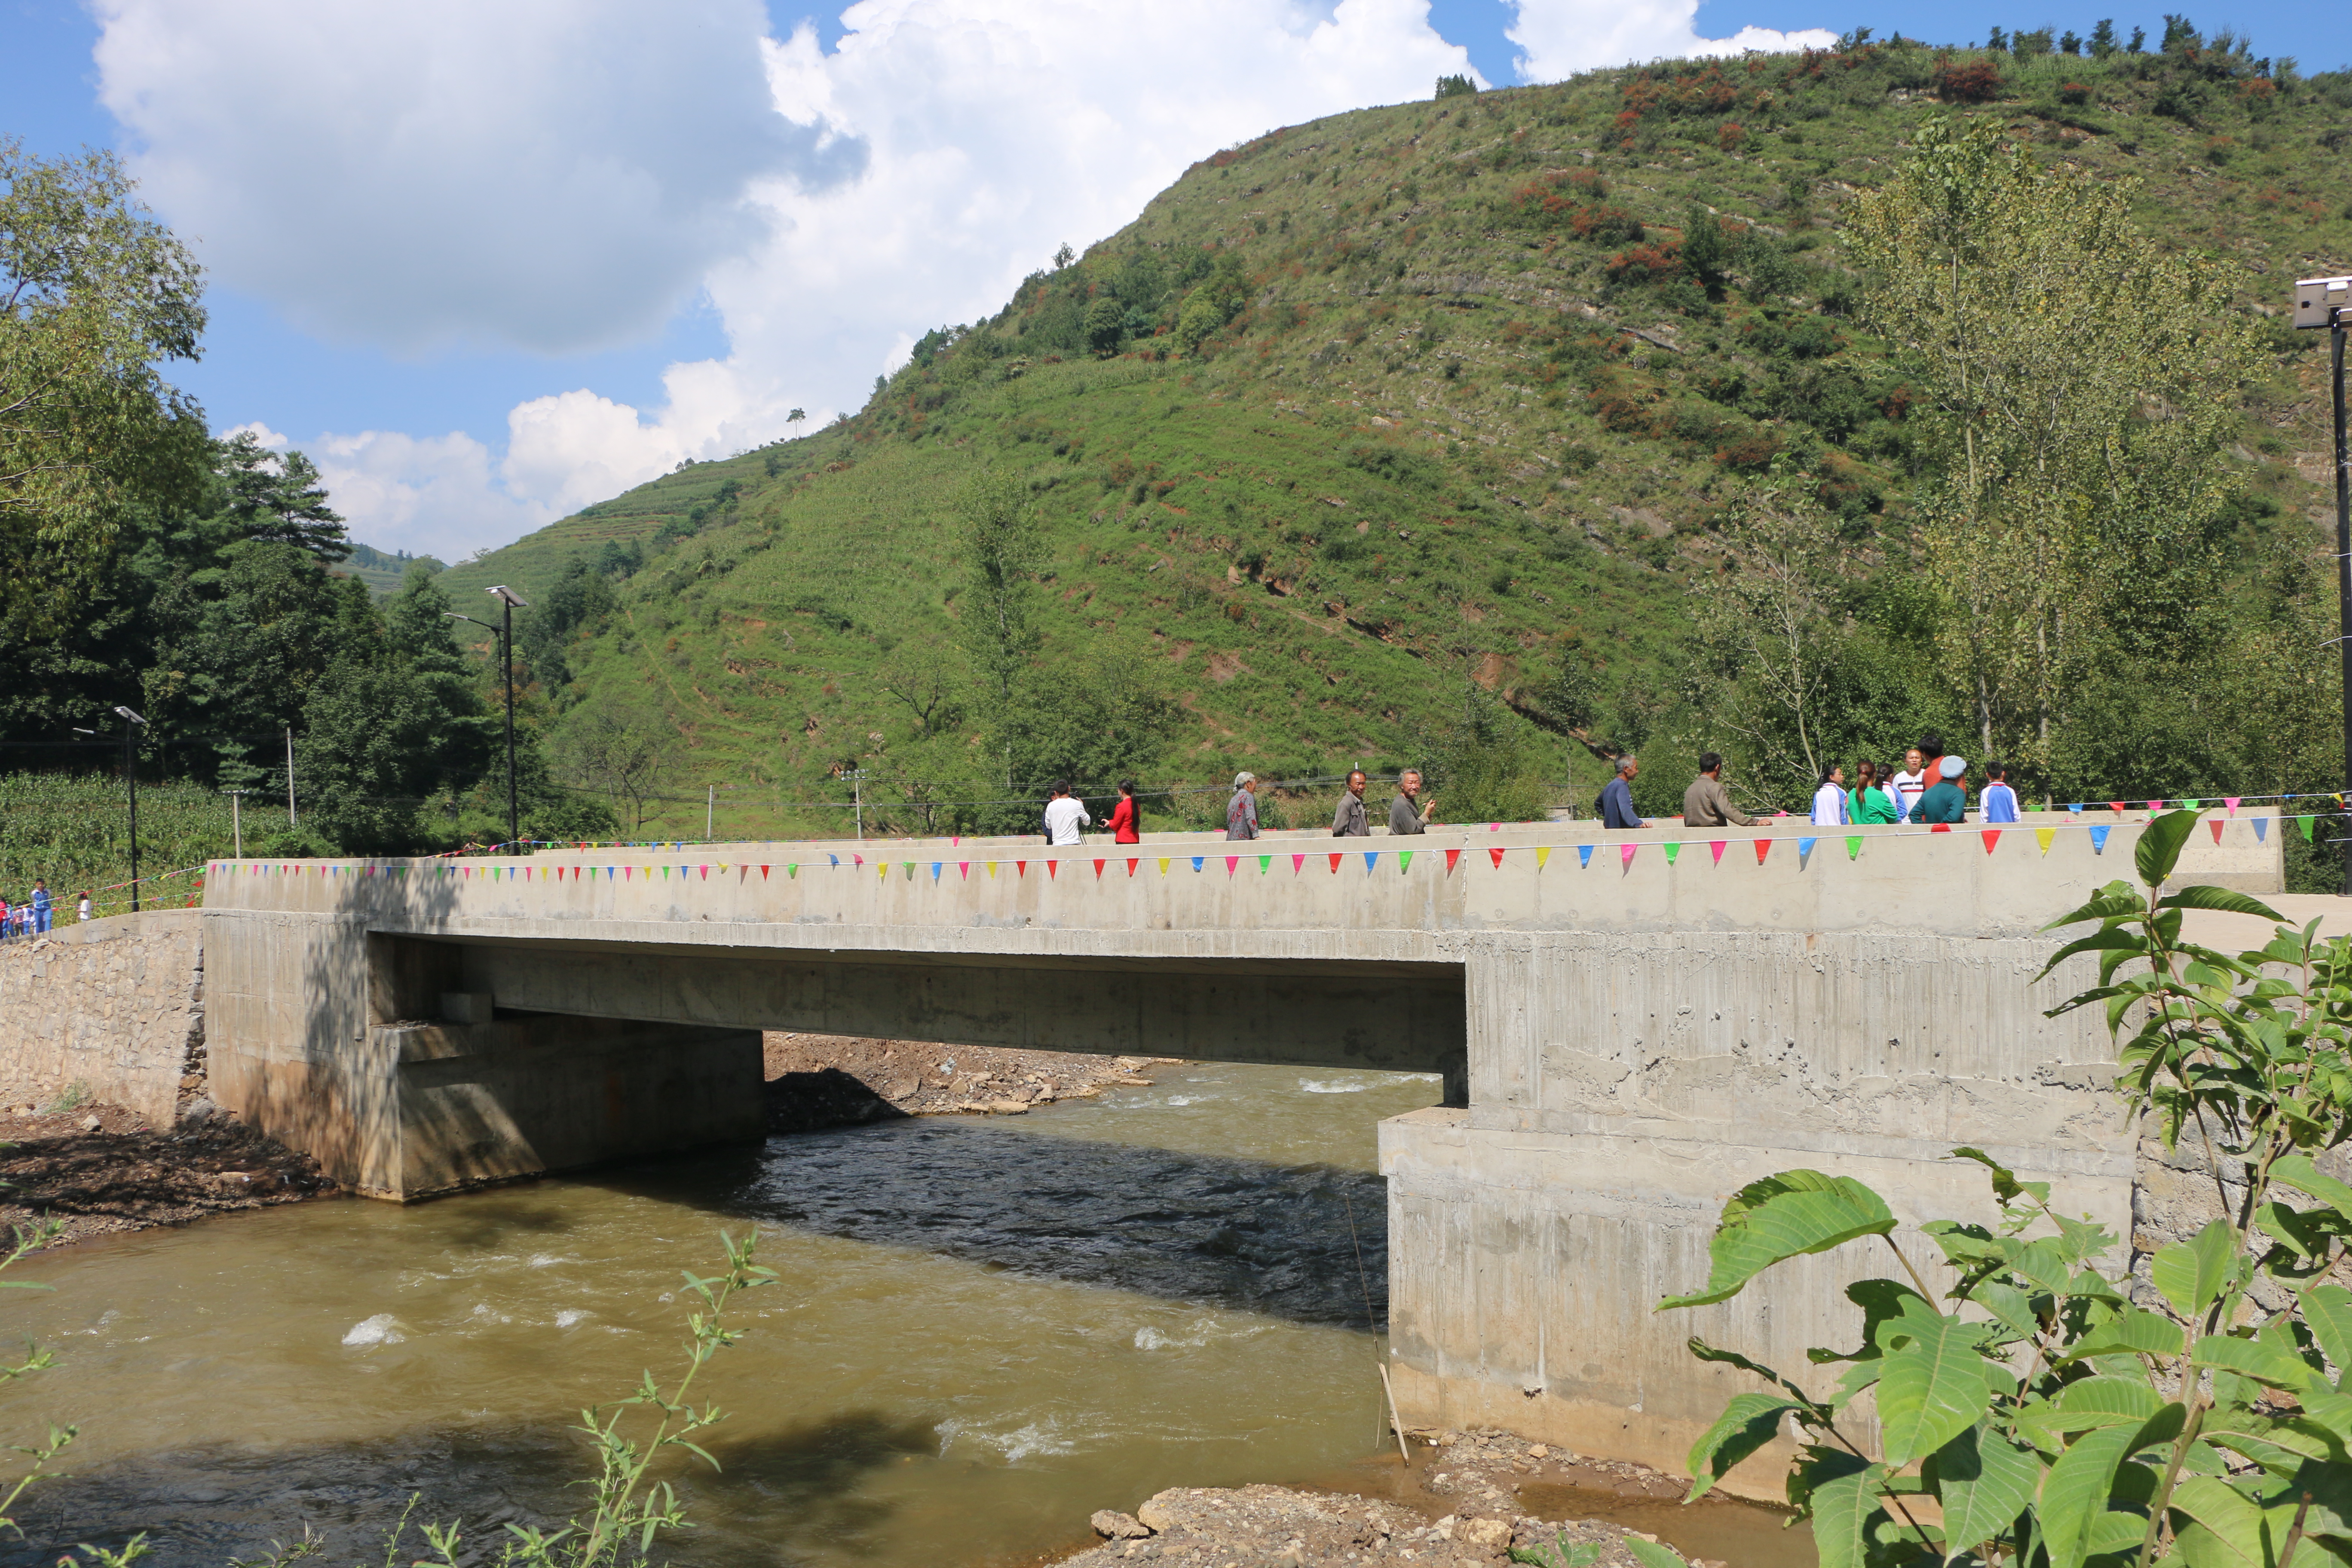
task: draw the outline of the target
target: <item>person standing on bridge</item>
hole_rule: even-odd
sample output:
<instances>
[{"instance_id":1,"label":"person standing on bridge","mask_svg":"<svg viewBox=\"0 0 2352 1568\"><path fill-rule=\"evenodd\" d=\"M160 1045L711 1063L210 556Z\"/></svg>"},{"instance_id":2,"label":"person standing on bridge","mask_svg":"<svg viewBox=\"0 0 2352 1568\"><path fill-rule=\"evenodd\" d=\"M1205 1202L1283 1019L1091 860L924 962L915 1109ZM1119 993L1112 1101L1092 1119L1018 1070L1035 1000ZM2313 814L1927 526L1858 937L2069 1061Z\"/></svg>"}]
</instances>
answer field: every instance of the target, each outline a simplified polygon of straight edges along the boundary
<instances>
[{"instance_id":1,"label":"person standing on bridge","mask_svg":"<svg viewBox=\"0 0 2352 1568\"><path fill-rule=\"evenodd\" d=\"M1132 780L1118 783L1120 796L1105 826L1111 831L1115 844L1139 844L1139 812L1135 798L1136 785Z\"/></svg>"},{"instance_id":2,"label":"person standing on bridge","mask_svg":"<svg viewBox=\"0 0 2352 1568\"><path fill-rule=\"evenodd\" d=\"M1925 790L1932 781L1926 777L1923 767L1924 760L1920 749L1915 746L1906 752L1904 770L1893 773L1889 785L1897 811L1896 821L1907 821Z\"/></svg>"},{"instance_id":3,"label":"person standing on bridge","mask_svg":"<svg viewBox=\"0 0 2352 1568\"><path fill-rule=\"evenodd\" d=\"M78 921L84 922L89 921L92 917L91 892L85 889L79 896L78 906Z\"/></svg>"},{"instance_id":4,"label":"person standing on bridge","mask_svg":"<svg viewBox=\"0 0 2352 1568\"><path fill-rule=\"evenodd\" d=\"M1685 826L1706 827L1757 825L1758 819L1744 813L1731 801L1721 781L1724 760L1718 752L1706 752L1699 758L1699 773L1685 792L1683 817Z\"/></svg>"},{"instance_id":5,"label":"person standing on bridge","mask_svg":"<svg viewBox=\"0 0 2352 1568\"><path fill-rule=\"evenodd\" d=\"M1890 825L1900 821L1900 810L1885 780L1888 771L1880 764L1865 760L1859 764L1858 781L1849 801L1849 822L1853 825Z\"/></svg>"},{"instance_id":6,"label":"person standing on bridge","mask_svg":"<svg viewBox=\"0 0 2352 1568\"><path fill-rule=\"evenodd\" d=\"M1966 819L1966 763L1964 759L1951 755L1939 756L1937 766L1937 782L1925 790L1912 816L1912 821L1928 824L1958 825Z\"/></svg>"},{"instance_id":7,"label":"person standing on bridge","mask_svg":"<svg viewBox=\"0 0 2352 1568\"><path fill-rule=\"evenodd\" d=\"M1254 773L1245 771L1235 774L1233 795L1228 803L1226 834L1227 840L1254 840L1259 837L1260 830L1255 795L1259 782Z\"/></svg>"},{"instance_id":8,"label":"person standing on bridge","mask_svg":"<svg viewBox=\"0 0 2352 1568\"><path fill-rule=\"evenodd\" d=\"M1419 798L1423 776L1416 770L1407 769L1399 777L1399 793L1392 800L1389 816L1389 831L1391 836L1423 835L1427 826L1435 823L1433 799L1424 803Z\"/></svg>"},{"instance_id":9,"label":"person standing on bridge","mask_svg":"<svg viewBox=\"0 0 2352 1568\"><path fill-rule=\"evenodd\" d=\"M36 934L47 933L52 928L52 909L51 899L44 879L37 879L34 884L30 910L31 931Z\"/></svg>"},{"instance_id":10,"label":"person standing on bridge","mask_svg":"<svg viewBox=\"0 0 2352 1568\"><path fill-rule=\"evenodd\" d=\"M1844 772L1842 764L1832 763L1824 772L1812 801L1811 820L1814 826L1838 826L1846 825L1848 820L1846 793L1843 786Z\"/></svg>"},{"instance_id":11,"label":"person standing on bridge","mask_svg":"<svg viewBox=\"0 0 2352 1568\"><path fill-rule=\"evenodd\" d=\"M1370 837L1370 827L1363 796L1369 782L1367 774L1360 769L1349 773L1345 789L1337 805L1332 827L1333 837Z\"/></svg>"},{"instance_id":12,"label":"person standing on bridge","mask_svg":"<svg viewBox=\"0 0 2352 1568\"><path fill-rule=\"evenodd\" d=\"M1056 782L1052 788L1052 796L1044 812L1047 843L1052 846L1076 846L1081 844L1080 827L1092 822L1083 804L1072 796L1069 784L1066 782Z\"/></svg>"},{"instance_id":13,"label":"person standing on bridge","mask_svg":"<svg viewBox=\"0 0 2352 1568\"><path fill-rule=\"evenodd\" d=\"M1630 753L1616 759L1614 774L1600 794L1596 805L1604 829L1637 829L1647 826L1635 811L1629 784L1638 773L1638 759Z\"/></svg>"}]
</instances>

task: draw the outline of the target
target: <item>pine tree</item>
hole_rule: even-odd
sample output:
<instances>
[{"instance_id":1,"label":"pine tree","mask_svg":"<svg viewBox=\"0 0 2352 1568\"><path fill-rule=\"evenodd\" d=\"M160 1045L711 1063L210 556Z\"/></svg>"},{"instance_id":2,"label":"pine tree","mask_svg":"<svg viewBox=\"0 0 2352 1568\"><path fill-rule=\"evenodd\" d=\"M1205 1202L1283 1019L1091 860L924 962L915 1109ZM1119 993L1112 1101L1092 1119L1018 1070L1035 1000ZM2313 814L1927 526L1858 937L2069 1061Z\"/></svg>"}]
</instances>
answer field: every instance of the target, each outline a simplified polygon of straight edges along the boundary
<instances>
[{"instance_id":1,"label":"pine tree","mask_svg":"<svg viewBox=\"0 0 2352 1568\"><path fill-rule=\"evenodd\" d=\"M244 431L218 446L215 468L228 492L227 514L248 538L294 545L331 564L347 560L352 549L341 517L328 504L329 498L314 465L300 451L289 451L281 457L262 447L251 432Z\"/></svg>"}]
</instances>

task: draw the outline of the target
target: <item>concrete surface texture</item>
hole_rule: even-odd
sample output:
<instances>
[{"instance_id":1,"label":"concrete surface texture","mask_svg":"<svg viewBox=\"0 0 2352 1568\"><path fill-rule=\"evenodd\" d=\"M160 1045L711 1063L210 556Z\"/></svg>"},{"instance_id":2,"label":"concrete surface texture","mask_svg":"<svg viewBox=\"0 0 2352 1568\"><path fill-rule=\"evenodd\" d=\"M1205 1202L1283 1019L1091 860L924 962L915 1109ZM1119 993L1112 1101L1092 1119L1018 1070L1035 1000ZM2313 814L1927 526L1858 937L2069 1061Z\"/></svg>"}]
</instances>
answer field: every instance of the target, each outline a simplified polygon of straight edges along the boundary
<instances>
[{"instance_id":1,"label":"concrete surface texture","mask_svg":"<svg viewBox=\"0 0 2352 1568\"><path fill-rule=\"evenodd\" d=\"M628 1057L667 1056L667 1115L625 1131L635 1148L746 1134L721 1113L757 1084L757 1058L731 1042L756 1028L1444 1073L1449 1105L1384 1124L1381 1160L1390 1180L1392 1357L1406 1421L1440 1427L1493 1424L1593 1454L1674 1468L1743 1378L1688 1356L1690 1334L1801 1369L1806 1346L1850 1342L1859 1316L1841 1292L1862 1256L1807 1259L1722 1307L1658 1316L1654 1301L1703 1282L1715 1215L1742 1182L1793 1165L1853 1173L1877 1185L1906 1222L1992 1215L1981 1174L1946 1157L1954 1143L1978 1143L2127 1235L2136 1149L2105 1090L2110 1046L2095 1016L2042 1015L2090 973L2086 961L2038 984L2047 921L2130 870L2142 816L2107 815L2103 835L2067 813L2000 830L1660 828L1609 837L1577 823L1439 831L1414 840L1280 834L1245 846L1192 835L1049 852L1031 839L560 850L507 861L219 865L205 889L215 1095L367 1190L401 1197L593 1157L625 1129L599 1116ZM2276 887L2278 835L2236 817L2181 875ZM1751 1492L1778 1488L1769 1456L1742 1479Z\"/></svg>"},{"instance_id":2,"label":"concrete surface texture","mask_svg":"<svg viewBox=\"0 0 2352 1568\"><path fill-rule=\"evenodd\" d=\"M191 910L156 910L58 927L37 939L0 944L0 1094L43 1106L68 1093L125 1106L160 1127L172 1127L192 1061L200 1072L205 1041L201 913Z\"/></svg>"}]
</instances>

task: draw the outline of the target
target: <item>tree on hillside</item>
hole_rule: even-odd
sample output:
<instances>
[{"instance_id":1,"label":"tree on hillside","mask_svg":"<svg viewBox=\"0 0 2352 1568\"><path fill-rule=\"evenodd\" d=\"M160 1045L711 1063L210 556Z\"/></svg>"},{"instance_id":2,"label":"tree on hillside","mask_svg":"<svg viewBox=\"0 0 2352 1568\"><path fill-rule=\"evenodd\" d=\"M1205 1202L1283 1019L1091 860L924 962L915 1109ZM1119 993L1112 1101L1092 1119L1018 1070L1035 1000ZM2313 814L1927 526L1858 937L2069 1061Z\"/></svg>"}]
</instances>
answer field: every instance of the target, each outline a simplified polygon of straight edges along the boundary
<instances>
[{"instance_id":1,"label":"tree on hillside","mask_svg":"<svg viewBox=\"0 0 2352 1568\"><path fill-rule=\"evenodd\" d=\"M72 604L100 576L128 511L187 506L203 483L207 440L200 410L156 373L159 362L196 358L204 321L199 268L184 247L134 199L132 183L110 152L90 152L49 162L28 156L15 139L0 139L0 644L26 643L55 633Z\"/></svg>"},{"instance_id":2,"label":"tree on hillside","mask_svg":"<svg viewBox=\"0 0 2352 1568\"><path fill-rule=\"evenodd\" d=\"M2241 479L2219 457L2254 363L2253 338L2231 304L2219 269L2161 251L2132 219L2133 184L2042 168L1990 121L1962 128L1931 116L1893 181L1855 201L1848 238L1874 278L1866 306L1871 324L1902 348L1917 373L1929 437L1940 443L1945 472L1927 500L1924 539L1928 567L1951 608L1935 651L1966 693L1982 749L2044 766L2097 647L2132 656L2190 657L2210 640L2219 548Z\"/></svg>"},{"instance_id":3,"label":"tree on hillside","mask_svg":"<svg viewBox=\"0 0 2352 1568\"><path fill-rule=\"evenodd\" d=\"M1454 718L1426 739L1422 747L1430 803L1446 823L1538 820L1544 816L1553 793L1539 752L1528 743L1527 726L1504 702L1470 678L1465 665Z\"/></svg>"},{"instance_id":4,"label":"tree on hillside","mask_svg":"<svg viewBox=\"0 0 2352 1568\"><path fill-rule=\"evenodd\" d=\"M604 793L634 833L642 828L648 805L670 773L678 742L675 730L646 708L600 698L573 710L563 721L558 755L579 782Z\"/></svg>"},{"instance_id":5,"label":"tree on hillside","mask_svg":"<svg viewBox=\"0 0 2352 1568\"><path fill-rule=\"evenodd\" d=\"M1710 721L1745 738L1751 779L1778 797L1802 798L1831 758L1831 679L1844 636L1834 608L1841 549L1837 521L1815 499L1813 480L1782 458L1771 475L1745 488L1727 510L1719 533L1727 554L1720 570L1698 574L1694 584L1693 615L1699 654L1694 705Z\"/></svg>"},{"instance_id":6,"label":"tree on hillside","mask_svg":"<svg viewBox=\"0 0 2352 1568\"><path fill-rule=\"evenodd\" d=\"M1010 701L1016 681L1040 640L1033 621L1034 574L1045 557L1037 511L1025 486L1018 479L993 471L976 475L963 489L954 505L967 571L966 587L959 601L964 645L976 672L996 700Z\"/></svg>"},{"instance_id":7,"label":"tree on hillside","mask_svg":"<svg viewBox=\"0 0 2352 1568\"><path fill-rule=\"evenodd\" d=\"M328 494L312 462L299 450L279 455L261 446L251 431L242 431L218 447L215 468L228 489L226 513L247 537L295 545L331 563L340 563L351 555L352 547L340 515L330 508Z\"/></svg>"}]
</instances>

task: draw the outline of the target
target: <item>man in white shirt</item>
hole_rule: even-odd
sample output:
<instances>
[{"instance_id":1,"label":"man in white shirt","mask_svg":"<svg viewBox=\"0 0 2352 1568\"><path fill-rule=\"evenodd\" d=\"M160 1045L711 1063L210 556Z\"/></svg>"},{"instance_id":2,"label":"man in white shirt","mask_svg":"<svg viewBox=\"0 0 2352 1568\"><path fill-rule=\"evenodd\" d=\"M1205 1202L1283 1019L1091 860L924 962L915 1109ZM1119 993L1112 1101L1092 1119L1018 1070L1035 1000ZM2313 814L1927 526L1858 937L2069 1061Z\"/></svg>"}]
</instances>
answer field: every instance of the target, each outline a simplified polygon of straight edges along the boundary
<instances>
[{"instance_id":1,"label":"man in white shirt","mask_svg":"<svg viewBox=\"0 0 2352 1568\"><path fill-rule=\"evenodd\" d=\"M1817 826L1837 826L1846 823L1846 802L1842 764L1833 764L1825 772L1812 801L1811 821Z\"/></svg>"},{"instance_id":2,"label":"man in white shirt","mask_svg":"<svg viewBox=\"0 0 2352 1568\"><path fill-rule=\"evenodd\" d=\"M1904 770L1894 774L1888 788L1896 806L1898 820L1907 822L1921 795L1929 784L1923 772L1923 756L1919 748L1914 747L1906 752Z\"/></svg>"},{"instance_id":3,"label":"man in white shirt","mask_svg":"<svg viewBox=\"0 0 2352 1568\"><path fill-rule=\"evenodd\" d=\"M1082 803L1072 797L1067 782L1058 782L1052 787L1052 798L1044 809L1047 843L1054 846L1076 846L1082 843L1080 827L1092 822Z\"/></svg>"}]
</instances>

